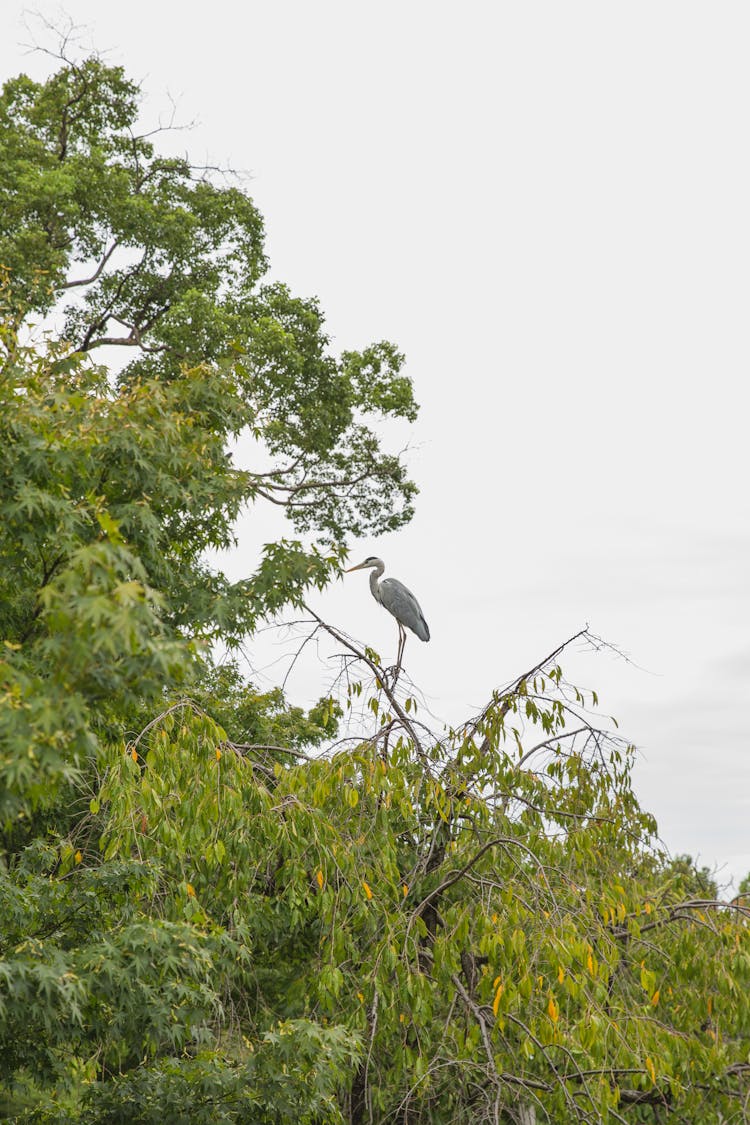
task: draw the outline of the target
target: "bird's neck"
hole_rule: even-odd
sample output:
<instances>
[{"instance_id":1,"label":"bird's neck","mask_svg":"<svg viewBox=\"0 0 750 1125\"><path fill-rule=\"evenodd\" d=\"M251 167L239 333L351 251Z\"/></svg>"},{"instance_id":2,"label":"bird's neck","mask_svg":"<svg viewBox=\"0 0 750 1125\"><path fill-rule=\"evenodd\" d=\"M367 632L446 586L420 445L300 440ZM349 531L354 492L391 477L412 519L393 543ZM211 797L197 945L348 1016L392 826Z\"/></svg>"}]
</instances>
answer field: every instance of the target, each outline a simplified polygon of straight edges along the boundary
<instances>
[{"instance_id":1,"label":"bird's neck","mask_svg":"<svg viewBox=\"0 0 750 1125\"><path fill-rule=\"evenodd\" d=\"M384 565L381 563L370 569L369 580L371 591L375 599L379 602L381 601L380 589L378 580L384 571Z\"/></svg>"}]
</instances>

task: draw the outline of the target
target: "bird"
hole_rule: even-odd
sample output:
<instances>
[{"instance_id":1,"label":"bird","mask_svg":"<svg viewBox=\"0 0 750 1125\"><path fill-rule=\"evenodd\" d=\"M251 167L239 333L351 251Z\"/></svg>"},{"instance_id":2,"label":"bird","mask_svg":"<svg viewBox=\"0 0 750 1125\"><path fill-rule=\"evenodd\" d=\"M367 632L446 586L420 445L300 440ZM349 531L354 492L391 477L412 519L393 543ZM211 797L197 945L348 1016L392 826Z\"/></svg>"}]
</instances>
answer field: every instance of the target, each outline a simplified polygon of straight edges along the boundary
<instances>
[{"instance_id":1,"label":"bird","mask_svg":"<svg viewBox=\"0 0 750 1125\"><path fill-rule=\"evenodd\" d=\"M381 558L370 556L361 563L346 569L346 573L363 569L370 569L369 583L374 599L385 608L397 620L399 631L399 640L398 655L395 667L400 668L406 638L405 627L410 629L424 642L430 641L430 631L420 606L416 598L406 586L397 579L387 578L380 582L377 580L384 574L385 564Z\"/></svg>"}]
</instances>

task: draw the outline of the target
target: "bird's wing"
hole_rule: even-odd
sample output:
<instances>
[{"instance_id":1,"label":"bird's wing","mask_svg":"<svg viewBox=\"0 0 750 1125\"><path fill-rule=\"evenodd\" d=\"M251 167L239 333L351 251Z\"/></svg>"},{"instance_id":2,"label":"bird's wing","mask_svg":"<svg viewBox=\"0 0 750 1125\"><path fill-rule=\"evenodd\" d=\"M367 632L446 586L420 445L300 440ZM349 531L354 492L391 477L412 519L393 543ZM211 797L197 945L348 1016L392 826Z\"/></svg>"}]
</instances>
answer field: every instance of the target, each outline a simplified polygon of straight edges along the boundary
<instances>
[{"instance_id":1,"label":"bird's wing","mask_svg":"<svg viewBox=\"0 0 750 1125\"><path fill-rule=\"evenodd\" d=\"M380 588L382 604L399 622L413 631L422 640L427 642L430 638L429 628L416 598L409 589L396 579L389 578L380 582Z\"/></svg>"}]
</instances>

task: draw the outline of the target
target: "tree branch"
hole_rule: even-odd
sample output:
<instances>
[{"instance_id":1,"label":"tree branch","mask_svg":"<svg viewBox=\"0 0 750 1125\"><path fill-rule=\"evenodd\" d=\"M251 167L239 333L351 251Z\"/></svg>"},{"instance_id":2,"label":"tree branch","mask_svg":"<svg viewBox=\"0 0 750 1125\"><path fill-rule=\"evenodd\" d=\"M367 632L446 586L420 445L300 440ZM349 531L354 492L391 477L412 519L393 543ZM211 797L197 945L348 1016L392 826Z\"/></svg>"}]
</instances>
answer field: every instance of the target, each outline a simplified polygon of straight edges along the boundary
<instances>
[{"instance_id":1,"label":"tree branch","mask_svg":"<svg viewBox=\"0 0 750 1125\"><path fill-rule=\"evenodd\" d=\"M356 657L368 666L397 716L399 720L411 739L423 764L429 772L429 763L417 733L408 715L398 702L393 691L387 682L383 670L336 629L329 625L303 602L304 609L317 621L319 626L351 652Z\"/></svg>"},{"instance_id":2,"label":"tree branch","mask_svg":"<svg viewBox=\"0 0 750 1125\"><path fill-rule=\"evenodd\" d=\"M98 279L112 254L119 244L117 240L115 240L102 258L95 272L89 277L65 282L61 287L63 290L86 285L91 284Z\"/></svg>"}]
</instances>

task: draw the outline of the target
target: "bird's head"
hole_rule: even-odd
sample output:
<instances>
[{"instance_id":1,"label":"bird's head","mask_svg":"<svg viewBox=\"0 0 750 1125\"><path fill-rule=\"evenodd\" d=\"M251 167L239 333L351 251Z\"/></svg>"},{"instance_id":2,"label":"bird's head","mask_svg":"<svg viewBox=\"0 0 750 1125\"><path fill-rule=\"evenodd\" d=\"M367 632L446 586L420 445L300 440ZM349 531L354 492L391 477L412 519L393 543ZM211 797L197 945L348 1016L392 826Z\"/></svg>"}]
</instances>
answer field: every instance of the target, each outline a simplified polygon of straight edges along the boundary
<instances>
[{"instance_id":1,"label":"bird's head","mask_svg":"<svg viewBox=\"0 0 750 1125\"><path fill-rule=\"evenodd\" d=\"M345 570L346 573L362 569L375 568L380 568L381 571L384 570L384 564L381 558L373 556L369 556L362 562Z\"/></svg>"}]
</instances>

